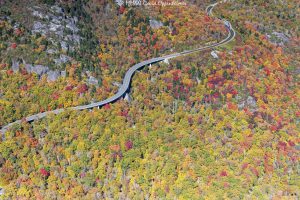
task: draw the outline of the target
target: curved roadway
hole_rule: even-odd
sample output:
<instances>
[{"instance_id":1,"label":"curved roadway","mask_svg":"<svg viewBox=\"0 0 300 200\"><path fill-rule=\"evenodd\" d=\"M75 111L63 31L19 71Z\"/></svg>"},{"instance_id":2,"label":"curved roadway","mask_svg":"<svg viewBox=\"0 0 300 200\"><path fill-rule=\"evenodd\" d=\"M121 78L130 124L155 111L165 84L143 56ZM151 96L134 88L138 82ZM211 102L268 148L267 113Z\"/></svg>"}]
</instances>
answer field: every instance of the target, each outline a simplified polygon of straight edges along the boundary
<instances>
[{"instance_id":1,"label":"curved roadway","mask_svg":"<svg viewBox=\"0 0 300 200\"><path fill-rule=\"evenodd\" d=\"M97 107L99 108L109 103L114 102L126 94L126 93L130 87L131 79L136 71L148 65L163 61L164 60L173 58L186 55L193 53L213 48L227 43L231 41L235 36L235 32L229 21L223 20L223 22L226 27L228 31L228 36L220 42L203 47L197 48L192 50L188 50L178 53L176 53L160 57L153 58L145 61L143 61L134 65L127 71L123 80L123 84L120 87L118 91L115 95L104 100L99 102L93 103L86 105L79 106L68 108L67 109L76 110L93 109L91 108ZM25 118L24 121L29 122L40 119L52 113L57 114L62 112L66 109L56 109L56 110L36 114ZM1 128L1 133L5 133L8 128L15 124L19 123L23 120L18 120L8 124ZM206 8L207 15L212 16L212 9L219 3L215 3L210 5Z\"/></svg>"}]
</instances>

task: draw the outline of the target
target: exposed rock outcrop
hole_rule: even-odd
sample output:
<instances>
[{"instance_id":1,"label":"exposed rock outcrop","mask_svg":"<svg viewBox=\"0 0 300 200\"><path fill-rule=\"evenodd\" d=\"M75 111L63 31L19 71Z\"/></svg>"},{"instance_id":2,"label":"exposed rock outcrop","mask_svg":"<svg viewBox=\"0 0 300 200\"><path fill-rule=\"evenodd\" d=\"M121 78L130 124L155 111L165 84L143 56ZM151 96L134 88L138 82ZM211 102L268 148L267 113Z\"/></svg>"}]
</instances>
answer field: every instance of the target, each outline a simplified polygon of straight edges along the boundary
<instances>
[{"instance_id":1,"label":"exposed rock outcrop","mask_svg":"<svg viewBox=\"0 0 300 200\"><path fill-rule=\"evenodd\" d=\"M52 42L59 47L59 46L65 51L74 50L75 46L80 45L80 41L81 37L79 35L79 28L77 27L78 19L77 17L71 17L65 14L64 9L54 4L49 10L40 9L42 8L36 6L29 9L32 10L32 15L37 19L33 22L32 33L39 33L48 37L50 41L60 41L58 42Z\"/></svg>"},{"instance_id":2,"label":"exposed rock outcrop","mask_svg":"<svg viewBox=\"0 0 300 200\"><path fill-rule=\"evenodd\" d=\"M153 19L152 20L151 18L150 23L151 28L156 29L157 29L163 26L163 23L160 21Z\"/></svg>"},{"instance_id":3,"label":"exposed rock outcrop","mask_svg":"<svg viewBox=\"0 0 300 200\"><path fill-rule=\"evenodd\" d=\"M50 70L49 67L41 65L36 65L26 64L23 60L23 65L25 70L29 73L34 73L38 75L40 77L44 76L42 75L47 75L47 80L50 81L54 81L58 79L60 77L66 77L66 71ZM15 73L19 72L20 67L20 63L14 60L13 60L11 68L14 72Z\"/></svg>"},{"instance_id":4,"label":"exposed rock outcrop","mask_svg":"<svg viewBox=\"0 0 300 200\"><path fill-rule=\"evenodd\" d=\"M11 67L14 73L18 72L19 70L19 63L17 61L13 60L12 63L12 67Z\"/></svg>"},{"instance_id":5,"label":"exposed rock outcrop","mask_svg":"<svg viewBox=\"0 0 300 200\"><path fill-rule=\"evenodd\" d=\"M289 42L289 38L288 35L287 35L284 33L274 31L269 35L267 34L268 39L269 37L270 42L274 43L274 44L283 46L285 43Z\"/></svg>"},{"instance_id":6,"label":"exposed rock outcrop","mask_svg":"<svg viewBox=\"0 0 300 200\"><path fill-rule=\"evenodd\" d=\"M91 76L90 76L88 80L88 84L92 85L96 85L97 86L98 85L98 81L95 77Z\"/></svg>"},{"instance_id":7,"label":"exposed rock outcrop","mask_svg":"<svg viewBox=\"0 0 300 200\"><path fill-rule=\"evenodd\" d=\"M62 74L58 71L54 71L50 70L52 71L47 72L47 80L50 81L54 81L58 79L61 75Z\"/></svg>"},{"instance_id":8,"label":"exposed rock outcrop","mask_svg":"<svg viewBox=\"0 0 300 200\"><path fill-rule=\"evenodd\" d=\"M257 105L256 101L252 96L248 96L246 100L242 100L240 96L237 96L237 98L239 101L238 107L241 109L246 108L244 107L248 107L251 112L253 112L257 111Z\"/></svg>"},{"instance_id":9,"label":"exposed rock outcrop","mask_svg":"<svg viewBox=\"0 0 300 200\"><path fill-rule=\"evenodd\" d=\"M46 66L40 65L36 65L34 66L29 64L25 64L25 68L28 73L35 73L40 76L42 76L42 75L47 73L49 70L50 69Z\"/></svg>"}]
</instances>

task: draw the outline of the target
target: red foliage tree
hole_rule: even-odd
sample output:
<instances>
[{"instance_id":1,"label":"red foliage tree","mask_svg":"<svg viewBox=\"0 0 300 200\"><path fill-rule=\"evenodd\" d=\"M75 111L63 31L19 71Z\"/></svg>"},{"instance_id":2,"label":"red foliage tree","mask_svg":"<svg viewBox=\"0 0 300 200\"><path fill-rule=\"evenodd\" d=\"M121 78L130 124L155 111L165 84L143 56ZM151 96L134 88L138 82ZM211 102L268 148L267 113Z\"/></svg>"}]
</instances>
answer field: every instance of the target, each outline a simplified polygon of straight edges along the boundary
<instances>
[{"instance_id":1,"label":"red foliage tree","mask_svg":"<svg viewBox=\"0 0 300 200\"><path fill-rule=\"evenodd\" d=\"M15 49L17 46L17 44L16 43L12 43L11 46L11 48Z\"/></svg>"},{"instance_id":2,"label":"red foliage tree","mask_svg":"<svg viewBox=\"0 0 300 200\"><path fill-rule=\"evenodd\" d=\"M106 104L102 107L106 110L109 110L111 108L110 104Z\"/></svg>"},{"instance_id":3,"label":"red foliage tree","mask_svg":"<svg viewBox=\"0 0 300 200\"><path fill-rule=\"evenodd\" d=\"M54 92L51 96L53 100L57 100L60 96L61 95L57 92Z\"/></svg>"},{"instance_id":4,"label":"red foliage tree","mask_svg":"<svg viewBox=\"0 0 300 200\"><path fill-rule=\"evenodd\" d=\"M86 84L82 84L78 86L77 89L77 93L79 94L86 93L84 92L88 91L88 86Z\"/></svg>"},{"instance_id":5,"label":"red foliage tree","mask_svg":"<svg viewBox=\"0 0 300 200\"><path fill-rule=\"evenodd\" d=\"M50 171L49 173L45 168L41 168L40 170L40 174L45 177L48 177L50 175Z\"/></svg>"},{"instance_id":6,"label":"red foliage tree","mask_svg":"<svg viewBox=\"0 0 300 200\"><path fill-rule=\"evenodd\" d=\"M15 35L19 36L19 35L23 34L22 33L21 29L17 28L15 31Z\"/></svg>"},{"instance_id":7,"label":"red foliage tree","mask_svg":"<svg viewBox=\"0 0 300 200\"><path fill-rule=\"evenodd\" d=\"M220 176L223 177L228 176L227 172L224 170L220 172Z\"/></svg>"},{"instance_id":8,"label":"red foliage tree","mask_svg":"<svg viewBox=\"0 0 300 200\"><path fill-rule=\"evenodd\" d=\"M204 18L205 22L210 22L211 20L211 19L207 14Z\"/></svg>"},{"instance_id":9,"label":"red foliage tree","mask_svg":"<svg viewBox=\"0 0 300 200\"><path fill-rule=\"evenodd\" d=\"M257 178L259 175L259 173L257 169L253 167L251 167L250 170Z\"/></svg>"},{"instance_id":10,"label":"red foliage tree","mask_svg":"<svg viewBox=\"0 0 300 200\"><path fill-rule=\"evenodd\" d=\"M129 150L133 148L133 142L131 140L127 140L125 143L125 146L126 150Z\"/></svg>"},{"instance_id":11,"label":"red foliage tree","mask_svg":"<svg viewBox=\"0 0 300 200\"><path fill-rule=\"evenodd\" d=\"M229 102L227 104L228 109L233 110L237 110L237 105L233 103Z\"/></svg>"},{"instance_id":12,"label":"red foliage tree","mask_svg":"<svg viewBox=\"0 0 300 200\"><path fill-rule=\"evenodd\" d=\"M73 88L73 86L71 85L69 85L65 87L65 91L71 91Z\"/></svg>"},{"instance_id":13,"label":"red foliage tree","mask_svg":"<svg viewBox=\"0 0 300 200\"><path fill-rule=\"evenodd\" d=\"M122 6L120 6L119 11L120 14L123 14L125 12L125 8L122 4Z\"/></svg>"},{"instance_id":14,"label":"red foliage tree","mask_svg":"<svg viewBox=\"0 0 300 200\"><path fill-rule=\"evenodd\" d=\"M13 70L7 70L6 74L7 72L7 75L12 75L13 74Z\"/></svg>"},{"instance_id":15,"label":"red foliage tree","mask_svg":"<svg viewBox=\"0 0 300 200\"><path fill-rule=\"evenodd\" d=\"M28 90L28 86L26 85L22 85L20 88L20 90L25 91L27 91Z\"/></svg>"}]
</instances>

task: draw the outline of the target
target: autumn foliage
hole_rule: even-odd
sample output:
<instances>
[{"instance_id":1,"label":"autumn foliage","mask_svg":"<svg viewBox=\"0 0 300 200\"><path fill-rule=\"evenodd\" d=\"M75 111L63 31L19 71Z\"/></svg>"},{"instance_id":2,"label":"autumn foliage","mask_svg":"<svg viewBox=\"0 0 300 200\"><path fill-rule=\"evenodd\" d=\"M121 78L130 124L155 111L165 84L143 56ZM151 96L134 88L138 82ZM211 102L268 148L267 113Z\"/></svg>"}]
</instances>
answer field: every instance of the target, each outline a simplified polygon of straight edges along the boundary
<instances>
[{"instance_id":1,"label":"autumn foliage","mask_svg":"<svg viewBox=\"0 0 300 200\"><path fill-rule=\"evenodd\" d=\"M98 109L75 111L67 110L57 115L50 115L43 119L27 124L23 119L21 124L11 127L0 140L0 182L5 190L4 198L11 199L177 199L297 199L299 195L299 118L300 114L299 81L297 49L299 42L298 30L292 17L297 1L287 2L291 15L278 1L274 2L237 0L225 3L215 11L231 21L238 34L233 42L216 49L219 59L212 58L209 51L154 64L137 72L133 78L129 93L130 101L122 99ZM50 84L45 78L39 79L32 73L14 73L10 68L11 63L1 63L0 82L0 121L1 125L41 111L86 104L102 100L114 95L118 90L118 84L122 82L122 74L134 63L167 51L172 47L179 49L186 43L191 46L200 41L217 40L226 34L225 28L217 26L218 20L205 14L194 7L184 9L174 8L149 8L165 25L157 29L151 29L146 16L146 10L128 8L122 9L117 6L111 8L117 13L121 11L114 20L120 20L115 27L107 25L105 29L116 28L116 35L105 34L101 30L97 30L101 41L100 50L95 56L101 60L97 66L101 71L101 86L93 87L84 75L82 79L75 78L82 65L75 63L66 66L69 76ZM261 25L268 18L278 29L289 27L290 42L282 45L270 41ZM205 7L206 2L200 1L199 6ZM97 1L101 6L99 13L105 2ZM273 19L278 19L277 25Z\"/></svg>"}]
</instances>

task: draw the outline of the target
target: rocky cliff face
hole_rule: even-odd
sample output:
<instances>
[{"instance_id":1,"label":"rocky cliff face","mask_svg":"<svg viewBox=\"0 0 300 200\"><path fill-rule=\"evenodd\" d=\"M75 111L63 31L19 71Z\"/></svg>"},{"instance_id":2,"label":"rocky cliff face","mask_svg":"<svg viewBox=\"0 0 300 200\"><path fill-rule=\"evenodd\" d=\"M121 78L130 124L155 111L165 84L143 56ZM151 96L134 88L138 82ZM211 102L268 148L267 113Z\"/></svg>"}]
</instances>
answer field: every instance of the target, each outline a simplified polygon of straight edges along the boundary
<instances>
[{"instance_id":1,"label":"rocky cliff face","mask_svg":"<svg viewBox=\"0 0 300 200\"><path fill-rule=\"evenodd\" d=\"M32 33L39 33L48 37L49 40L53 43L56 48L52 53L57 53L60 49L60 48L64 51L73 51L76 46L80 45L80 40L81 38L79 34L79 28L77 27L78 19L76 16L72 17L66 14L64 9L58 5L54 5L47 9L37 6L27 8L31 11L31 14L34 18L34 22L32 28Z\"/></svg>"},{"instance_id":2,"label":"rocky cliff face","mask_svg":"<svg viewBox=\"0 0 300 200\"><path fill-rule=\"evenodd\" d=\"M90 66L94 66L95 58L93 61L92 57L97 57L97 51L98 41L93 34L92 23L89 23L89 14L85 13L84 2L79 0L72 4L59 1L51 1L51 5L45 4L49 1L39 0L33 0L26 2L22 0L16 0L12 2L8 0L1 0L0 15L0 61L8 64L13 71L25 70L30 73L35 73L40 76L47 74L49 80L56 80L62 73L65 69L66 65L74 63L81 65L81 72L88 70L94 70Z\"/></svg>"}]
</instances>

